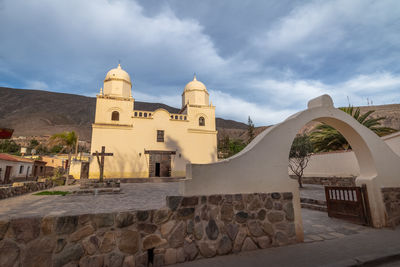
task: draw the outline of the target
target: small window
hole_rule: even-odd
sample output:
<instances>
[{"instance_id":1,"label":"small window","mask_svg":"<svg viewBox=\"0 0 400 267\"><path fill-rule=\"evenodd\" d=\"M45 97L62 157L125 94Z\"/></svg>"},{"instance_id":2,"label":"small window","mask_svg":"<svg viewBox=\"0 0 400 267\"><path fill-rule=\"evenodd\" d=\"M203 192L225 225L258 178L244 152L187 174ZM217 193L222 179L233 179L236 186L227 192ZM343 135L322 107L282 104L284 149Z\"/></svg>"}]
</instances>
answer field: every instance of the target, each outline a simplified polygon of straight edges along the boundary
<instances>
[{"instance_id":1,"label":"small window","mask_svg":"<svg viewBox=\"0 0 400 267\"><path fill-rule=\"evenodd\" d=\"M182 118L184 117L180 116L180 120L184 119Z\"/></svg>"},{"instance_id":2,"label":"small window","mask_svg":"<svg viewBox=\"0 0 400 267\"><path fill-rule=\"evenodd\" d=\"M144 117L147 117L147 113L144 113Z\"/></svg>"},{"instance_id":3,"label":"small window","mask_svg":"<svg viewBox=\"0 0 400 267\"><path fill-rule=\"evenodd\" d=\"M114 111L112 112L112 116L111 120L114 121L119 121L119 112L118 111Z\"/></svg>"},{"instance_id":4,"label":"small window","mask_svg":"<svg viewBox=\"0 0 400 267\"><path fill-rule=\"evenodd\" d=\"M134 114L134 115L136 118L138 114L137 113L136 111Z\"/></svg>"},{"instance_id":5,"label":"small window","mask_svg":"<svg viewBox=\"0 0 400 267\"><path fill-rule=\"evenodd\" d=\"M43 173L43 166L40 166L40 173Z\"/></svg>"},{"instance_id":6,"label":"small window","mask_svg":"<svg viewBox=\"0 0 400 267\"><path fill-rule=\"evenodd\" d=\"M205 126L205 121L204 117L200 117L199 120L199 126Z\"/></svg>"},{"instance_id":7,"label":"small window","mask_svg":"<svg viewBox=\"0 0 400 267\"><path fill-rule=\"evenodd\" d=\"M24 166L20 166L19 174L20 173L21 174L23 172Z\"/></svg>"},{"instance_id":8,"label":"small window","mask_svg":"<svg viewBox=\"0 0 400 267\"><path fill-rule=\"evenodd\" d=\"M164 142L164 130L157 130L157 142Z\"/></svg>"},{"instance_id":9,"label":"small window","mask_svg":"<svg viewBox=\"0 0 400 267\"><path fill-rule=\"evenodd\" d=\"M179 119L178 118L178 115L175 115L175 120Z\"/></svg>"},{"instance_id":10,"label":"small window","mask_svg":"<svg viewBox=\"0 0 400 267\"><path fill-rule=\"evenodd\" d=\"M173 119L173 115L171 115L171 119Z\"/></svg>"},{"instance_id":11,"label":"small window","mask_svg":"<svg viewBox=\"0 0 400 267\"><path fill-rule=\"evenodd\" d=\"M139 117L142 117L142 112L139 112Z\"/></svg>"},{"instance_id":12,"label":"small window","mask_svg":"<svg viewBox=\"0 0 400 267\"><path fill-rule=\"evenodd\" d=\"M187 118L188 117L184 116L184 120L187 120Z\"/></svg>"}]
</instances>

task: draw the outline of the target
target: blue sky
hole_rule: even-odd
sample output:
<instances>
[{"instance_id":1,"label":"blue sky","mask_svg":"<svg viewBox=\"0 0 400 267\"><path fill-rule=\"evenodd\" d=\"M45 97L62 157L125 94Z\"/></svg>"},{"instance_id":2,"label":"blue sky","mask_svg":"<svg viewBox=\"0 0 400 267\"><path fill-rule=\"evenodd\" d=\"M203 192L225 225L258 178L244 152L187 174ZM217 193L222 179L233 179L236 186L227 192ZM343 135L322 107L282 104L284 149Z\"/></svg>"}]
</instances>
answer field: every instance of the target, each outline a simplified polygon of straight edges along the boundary
<instances>
[{"instance_id":1,"label":"blue sky","mask_svg":"<svg viewBox=\"0 0 400 267\"><path fill-rule=\"evenodd\" d=\"M162 102L176 107L180 107L182 91L186 83L192 79L194 73L208 88L212 103L217 106L217 116L246 122L249 114L257 125L267 125L279 122L295 112L305 108L308 100L324 93L330 94L337 106L348 105L348 98L353 105L367 105L367 99L375 105L381 104L400 103L400 0L368 0L306 1L258 1L206 0L200 1L148 0L138 1L120 0L116 1L94 0L38 0L32 1L0 0L0 86L30 89L37 89L93 96L98 92L108 70L117 66L119 60L133 81L133 95L137 101Z\"/></svg>"}]
</instances>

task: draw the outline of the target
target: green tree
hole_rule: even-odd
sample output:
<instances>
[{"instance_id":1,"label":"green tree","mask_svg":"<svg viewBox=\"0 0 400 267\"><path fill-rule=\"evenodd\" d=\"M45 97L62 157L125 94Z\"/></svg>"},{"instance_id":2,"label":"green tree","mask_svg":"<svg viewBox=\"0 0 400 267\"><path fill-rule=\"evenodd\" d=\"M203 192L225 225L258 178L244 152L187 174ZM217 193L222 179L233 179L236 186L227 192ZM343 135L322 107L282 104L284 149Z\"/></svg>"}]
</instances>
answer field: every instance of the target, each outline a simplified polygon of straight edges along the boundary
<instances>
[{"instance_id":1,"label":"green tree","mask_svg":"<svg viewBox=\"0 0 400 267\"><path fill-rule=\"evenodd\" d=\"M323 152L339 150L347 150L351 148L347 141L339 131L332 127L326 124L320 124L311 132L310 137L314 148L314 152ZM350 115L361 124L370 129L379 136L383 136L398 131L388 127L381 126L381 122L386 118L382 117L373 118L369 116L376 111L371 110L363 114L362 115L359 107L355 108L353 106L338 108Z\"/></svg>"},{"instance_id":2,"label":"green tree","mask_svg":"<svg viewBox=\"0 0 400 267\"><path fill-rule=\"evenodd\" d=\"M289 156L289 167L296 176L301 189L303 187L302 182L302 178L304 173L304 169L307 167L313 148L312 144L310 140L309 136L304 134L296 136L292 144Z\"/></svg>"},{"instance_id":3,"label":"green tree","mask_svg":"<svg viewBox=\"0 0 400 267\"><path fill-rule=\"evenodd\" d=\"M254 124L249 115L248 118L248 143L249 143L254 139L255 135L255 129Z\"/></svg>"},{"instance_id":4,"label":"green tree","mask_svg":"<svg viewBox=\"0 0 400 267\"><path fill-rule=\"evenodd\" d=\"M55 134L51 136L50 140L63 147L61 151L59 152L68 152L68 159L67 174L68 176L71 162L71 156L72 152L74 149L78 140L77 136L74 131L70 131L72 132L66 132Z\"/></svg>"},{"instance_id":5,"label":"green tree","mask_svg":"<svg viewBox=\"0 0 400 267\"><path fill-rule=\"evenodd\" d=\"M1 140L0 143L0 152L3 153L17 154L19 153L21 148L20 145L16 144L13 140Z\"/></svg>"}]
</instances>

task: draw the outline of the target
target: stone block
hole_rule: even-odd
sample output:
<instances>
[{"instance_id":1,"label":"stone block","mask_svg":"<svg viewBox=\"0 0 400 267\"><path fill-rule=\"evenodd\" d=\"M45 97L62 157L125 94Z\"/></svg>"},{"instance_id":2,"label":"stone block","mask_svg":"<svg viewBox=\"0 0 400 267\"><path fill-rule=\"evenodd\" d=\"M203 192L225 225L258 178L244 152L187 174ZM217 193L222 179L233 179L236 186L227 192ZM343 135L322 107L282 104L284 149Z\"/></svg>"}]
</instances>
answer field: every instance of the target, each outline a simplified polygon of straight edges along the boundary
<instances>
[{"instance_id":1,"label":"stone block","mask_svg":"<svg viewBox=\"0 0 400 267\"><path fill-rule=\"evenodd\" d=\"M181 200L184 198L180 196L168 196L167 199L167 206L173 211L178 210L176 209L180 206Z\"/></svg>"},{"instance_id":2,"label":"stone block","mask_svg":"<svg viewBox=\"0 0 400 267\"><path fill-rule=\"evenodd\" d=\"M99 266L103 266L104 259L103 255L97 255L93 256L87 256L80 259L79 263L79 267L90 267Z\"/></svg>"},{"instance_id":3,"label":"stone block","mask_svg":"<svg viewBox=\"0 0 400 267\"><path fill-rule=\"evenodd\" d=\"M143 239L142 246L143 250L147 250L152 248L156 248L163 245L167 243L167 241L166 239L162 239L159 235L152 234L147 236Z\"/></svg>"},{"instance_id":4,"label":"stone block","mask_svg":"<svg viewBox=\"0 0 400 267\"><path fill-rule=\"evenodd\" d=\"M22 266L33 267L47 266L51 266L52 262L52 253L55 246L55 242L53 238L46 237L37 240L28 244L25 249L24 257L22 261Z\"/></svg>"},{"instance_id":5,"label":"stone block","mask_svg":"<svg viewBox=\"0 0 400 267\"><path fill-rule=\"evenodd\" d=\"M82 242L82 245L84 249L88 255L93 255L99 248L99 242L98 238L94 235L93 235L89 237L84 239Z\"/></svg>"},{"instance_id":6,"label":"stone block","mask_svg":"<svg viewBox=\"0 0 400 267\"><path fill-rule=\"evenodd\" d=\"M138 220L138 221L143 222L147 221L148 220L150 216L150 212L148 211L137 211L136 216Z\"/></svg>"},{"instance_id":7,"label":"stone block","mask_svg":"<svg viewBox=\"0 0 400 267\"><path fill-rule=\"evenodd\" d=\"M249 221L248 220L247 224L249 231L252 236L257 237L262 236L264 233L261 225L259 221L253 220Z\"/></svg>"},{"instance_id":8,"label":"stone block","mask_svg":"<svg viewBox=\"0 0 400 267\"><path fill-rule=\"evenodd\" d=\"M156 210L153 216L153 223L157 224L157 225L165 222L169 219L171 212L170 210L166 209Z\"/></svg>"},{"instance_id":9,"label":"stone block","mask_svg":"<svg viewBox=\"0 0 400 267\"><path fill-rule=\"evenodd\" d=\"M70 239L73 243L74 242L81 240L83 238L93 234L95 230L92 225L87 225L79 229L73 233L71 234Z\"/></svg>"},{"instance_id":10,"label":"stone block","mask_svg":"<svg viewBox=\"0 0 400 267\"><path fill-rule=\"evenodd\" d=\"M185 253L183 248L177 248L177 257L176 255L177 259L177 263L180 263L185 262Z\"/></svg>"},{"instance_id":11,"label":"stone block","mask_svg":"<svg viewBox=\"0 0 400 267\"><path fill-rule=\"evenodd\" d=\"M140 234L136 231L128 230L126 230L122 232L120 238L118 242L118 247L120 251L129 254L134 255L139 249Z\"/></svg>"},{"instance_id":12,"label":"stone block","mask_svg":"<svg viewBox=\"0 0 400 267\"><path fill-rule=\"evenodd\" d=\"M181 206L184 207L190 206L194 206L198 205L199 199L197 196L194 196L190 197L184 197L181 202Z\"/></svg>"},{"instance_id":13,"label":"stone block","mask_svg":"<svg viewBox=\"0 0 400 267\"><path fill-rule=\"evenodd\" d=\"M258 246L263 249L268 248L272 246L272 241L269 236L263 236L256 238Z\"/></svg>"},{"instance_id":14,"label":"stone block","mask_svg":"<svg viewBox=\"0 0 400 267\"><path fill-rule=\"evenodd\" d=\"M194 218L194 214L195 210L194 208L181 208L177 210L177 218L181 220L186 219L192 219Z\"/></svg>"},{"instance_id":15,"label":"stone block","mask_svg":"<svg viewBox=\"0 0 400 267\"><path fill-rule=\"evenodd\" d=\"M201 240L203 236L203 225L201 221L197 223L195 223L194 228L194 236L197 240Z\"/></svg>"},{"instance_id":16,"label":"stone block","mask_svg":"<svg viewBox=\"0 0 400 267\"><path fill-rule=\"evenodd\" d=\"M127 255L129 256L125 256L122 267L135 267L135 256L131 255Z\"/></svg>"},{"instance_id":17,"label":"stone block","mask_svg":"<svg viewBox=\"0 0 400 267\"><path fill-rule=\"evenodd\" d=\"M0 266L18 266L17 262L20 254L20 249L17 244L13 241L7 239L3 239L5 240L0 241Z\"/></svg>"},{"instance_id":18,"label":"stone block","mask_svg":"<svg viewBox=\"0 0 400 267\"><path fill-rule=\"evenodd\" d=\"M203 241L198 243L199 250L201 255L206 258L214 257L216 254L216 250L215 245L209 242Z\"/></svg>"},{"instance_id":19,"label":"stone block","mask_svg":"<svg viewBox=\"0 0 400 267\"><path fill-rule=\"evenodd\" d=\"M248 210L253 211L255 211L261 208L262 207L262 203L260 199L257 197L256 197L249 203L248 207Z\"/></svg>"},{"instance_id":20,"label":"stone block","mask_svg":"<svg viewBox=\"0 0 400 267\"><path fill-rule=\"evenodd\" d=\"M280 199L281 198L281 194L279 193L271 193L272 200L273 199Z\"/></svg>"},{"instance_id":21,"label":"stone block","mask_svg":"<svg viewBox=\"0 0 400 267\"><path fill-rule=\"evenodd\" d=\"M105 233L102 241L100 246L100 250L102 253L106 253L112 251L115 247L116 245L115 236L114 232L110 231Z\"/></svg>"},{"instance_id":22,"label":"stone block","mask_svg":"<svg viewBox=\"0 0 400 267\"><path fill-rule=\"evenodd\" d=\"M53 233L54 232L55 222L55 218L53 217L44 217L41 222L41 231L43 235L49 235Z\"/></svg>"},{"instance_id":23,"label":"stone block","mask_svg":"<svg viewBox=\"0 0 400 267\"><path fill-rule=\"evenodd\" d=\"M117 227L120 228L126 227L132 225L134 222L135 224L135 215L130 212L121 212L117 214L115 218L115 222Z\"/></svg>"},{"instance_id":24,"label":"stone block","mask_svg":"<svg viewBox=\"0 0 400 267\"><path fill-rule=\"evenodd\" d=\"M288 221L294 221L294 210L293 205L290 201L289 203L286 203L283 208L284 212L285 212L285 216Z\"/></svg>"},{"instance_id":25,"label":"stone block","mask_svg":"<svg viewBox=\"0 0 400 267\"><path fill-rule=\"evenodd\" d=\"M124 255L120 254L116 252L111 252L111 253L104 255L104 267L121 267L124 261Z\"/></svg>"},{"instance_id":26,"label":"stone block","mask_svg":"<svg viewBox=\"0 0 400 267\"><path fill-rule=\"evenodd\" d=\"M157 229L157 225L153 224L145 223L140 223L139 225L138 223L137 229L140 231L142 231L148 234L150 234L154 233Z\"/></svg>"},{"instance_id":27,"label":"stone block","mask_svg":"<svg viewBox=\"0 0 400 267\"><path fill-rule=\"evenodd\" d=\"M79 243L73 244L75 243L71 243L66 245L64 249L58 254L53 255L53 266L56 267L60 267L65 265L68 263L76 261L77 262L84 255L84 251L82 247Z\"/></svg>"},{"instance_id":28,"label":"stone block","mask_svg":"<svg viewBox=\"0 0 400 267\"><path fill-rule=\"evenodd\" d=\"M195 243L196 242L190 242L185 240L183 248L185 256L185 260L186 259L190 261L194 260L197 257L198 253L198 249Z\"/></svg>"},{"instance_id":29,"label":"stone block","mask_svg":"<svg viewBox=\"0 0 400 267\"><path fill-rule=\"evenodd\" d=\"M257 246L250 237L248 237L244 240L242 248L242 251L249 251L256 250L258 247Z\"/></svg>"},{"instance_id":30,"label":"stone block","mask_svg":"<svg viewBox=\"0 0 400 267\"><path fill-rule=\"evenodd\" d=\"M105 213L103 214L95 214L91 216L93 216L92 219L97 228L108 227L113 226L114 222L114 214L112 213Z\"/></svg>"},{"instance_id":31,"label":"stone block","mask_svg":"<svg viewBox=\"0 0 400 267\"><path fill-rule=\"evenodd\" d=\"M217 239L219 234L219 230L218 226L215 221L214 219L210 219L206 227L205 231L208 238L208 239L212 240L216 240Z\"/></svg>"},{"instance_id":32,"label":"stone block","mask_svg":"<svg viewBox=\"0 0 400 267\"><path fill-rule=\"evenodd\" d=\"M67 242L64 238L61 238L57 239L54 252L57 253L58 253L63 250L63 249L67 243Z\"/></svg>"},{"instance_id":33,"label":"stone block","mask_svg":"<svg viewBox=\"0 0 400 267\"><path fill-rule=\"evenodd\" d=\"M61 217L57 217L56 222L55 230L57 235L66 234L70 234L72 233L76 230L78 222L78 216L63 216Z\"/></svg>"},{"instance_id":34,"label":"stone block","mask_svg":"<svg viewBox=\"0 0 400 267\"><path fill-rule=\"evenodd\" d=\"M222 200L222 196L220 195L211 195L209 196L208 197L208 203L214 205L220 205L220 204Z\"/></svg>"},{"instance_id":35,"label":"stone block","mask_svg":"<svg viewBox=\"0 0 400 267\"><path fill-rule=\"evenodd\" d=\"M32 218L26 217L28 218L20 218L12 219L10 223L10 227L12 228L15 238L18 242L22 242L27 243L32 240L36 239L39 236L40 232L40 219L38 218Z\"/></svg>"},{"instance_id":36,"label":"stone block","mask_svg":"<svg viewBox=\"0 0 400 267\"><path fill-rule=\"evenodd\" d=\"M8 229L10 223L8 222L10 221L0 221L0 239L1 241L4 237Z\"/></svg>"},{"instance_id":37,"label":"stone block","mask_svg":"<svg viewBox=\"0 0 400 267\"><path fill-rule=\"evenodd\" d=\"M165 265L177 264L177 250L172 248L168 248L170 249L167 249L164 255L164 261Z\"/></svg>"},{"instance_id":38,"label":"stone block","mask_svg":"<svg viewBox=\"0 0 400 267\"><path fill-rule=\"evenodd\" d=\"M237 213L236 212L235 218L238 223L245 223L249 217L249 214L247 212L241 211Z\"/></svg>"},{"instance_id":39,"label":"stone block","mask_svg":"<svg viewBox=\"0 0 400 267\"><path fill-rule=\"evenodd\" d=\"M261 209L257 214L257 218L258 220L263 221L266 217L266 211L265 209Z\"/></svg>"},{"instance_id":40,"label":"stone block","mask_svg":"<svg viewBox=\"0 0 400 267\"><path fill-rule=\"evenodd\" d=\"M226 203L222 205L220 211L221 216L221 220L228 222L232 221L234 213L233 206L234 205Z\"/></svg>"},{"instance_id":41,"label":"stone block","mask_svg":"<svg viewBox=\"0 0 400 267\"><path fill-rule=\"evenodd\" d=\"M245 227L241 227L238 232L236 236L236 238L234 242L233 251L236 252L240 252L242 247L242 245L244 241L247 236L247 229Z\"/></svg>"},{"instance_id":42,"label":"stone block","mask_svg":"<svg viewBox=\"0 0 400 267\"><path fill-rule=\"evenodd\" d=\"M176 221L169 221L161 225L160 230L162 237L166 238L169 234L176 224Z\"/></svg>"},{"instance_id":43,"label":"stone block","mask_svg":"<svg viewBox=\"0 0 400 267\"><path fill-rule=\"evenodd\" d=\"M185 222L181 221L182 222L179 222L173 230L172 230L168 240L170 245L170 247L175 248L183 246L185 234L186 234L186 227Z\"/></svg>"},{"instance_id":44,"label":"stone block","mask_svg":"<svg viewBox=\"0 0 400 267\"><path fill-rule=\"evenodd\" d=\"M233 247L231 239L228 236L224 235L220 240L218 244L218 247L217 252L219 255L223 255L227 254L231 252Z\"/></svg>"},{"instance_id":45,"label":"stone block","mask_svg":"<svg viewBox=\"0 0 400 267\"><path fill-rule=\"evenodd\" d=\"M284 218L284 214L281 212L276 211L272 211L267 214L267 216L268 220L272 223L279 222L283 220Z\"/></svg>"},{"instance_id":46,"label":"stone block","mask_svg":"<svg viewBox=\"0 0 400 267\"><path fill-rule=\"evenodd\" d=\"M225 230L231 240L234 241L238 232L239 228L240 227L236 224L231 223L226 225L225 226Z\"/></svg>"}]
</instances>

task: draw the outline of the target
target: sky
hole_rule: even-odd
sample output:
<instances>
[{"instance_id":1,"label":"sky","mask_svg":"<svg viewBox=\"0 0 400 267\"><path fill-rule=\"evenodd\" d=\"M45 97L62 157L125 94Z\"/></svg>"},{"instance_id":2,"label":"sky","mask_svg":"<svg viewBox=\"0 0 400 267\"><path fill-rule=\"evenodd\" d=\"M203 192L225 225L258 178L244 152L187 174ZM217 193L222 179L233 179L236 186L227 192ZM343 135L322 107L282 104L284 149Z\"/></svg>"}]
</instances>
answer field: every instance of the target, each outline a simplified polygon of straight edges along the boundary
<instances>
[{"instance_id":1,"label":"sky","mask_svg":"<svg viewBox=\"0 0 400 267\"><path fill-rule=\"evenodd\" d=\"M249 115L257 126L275 124L296 112L305 109L309 100L323 94L330 94L336 106L400 103L400 0L330 0L316 1L282 0L276 1L216 0L163 0L64 0L0 0L0 86L27 89L35 89L92 96L98 93L108 70L116 67L119 63L131 76L133 97L138 101L159 102L180 108L183 89L186 83L192 80L194 73L207 87L218 117L246 122Z\"/></svg>"}]
</instances>

